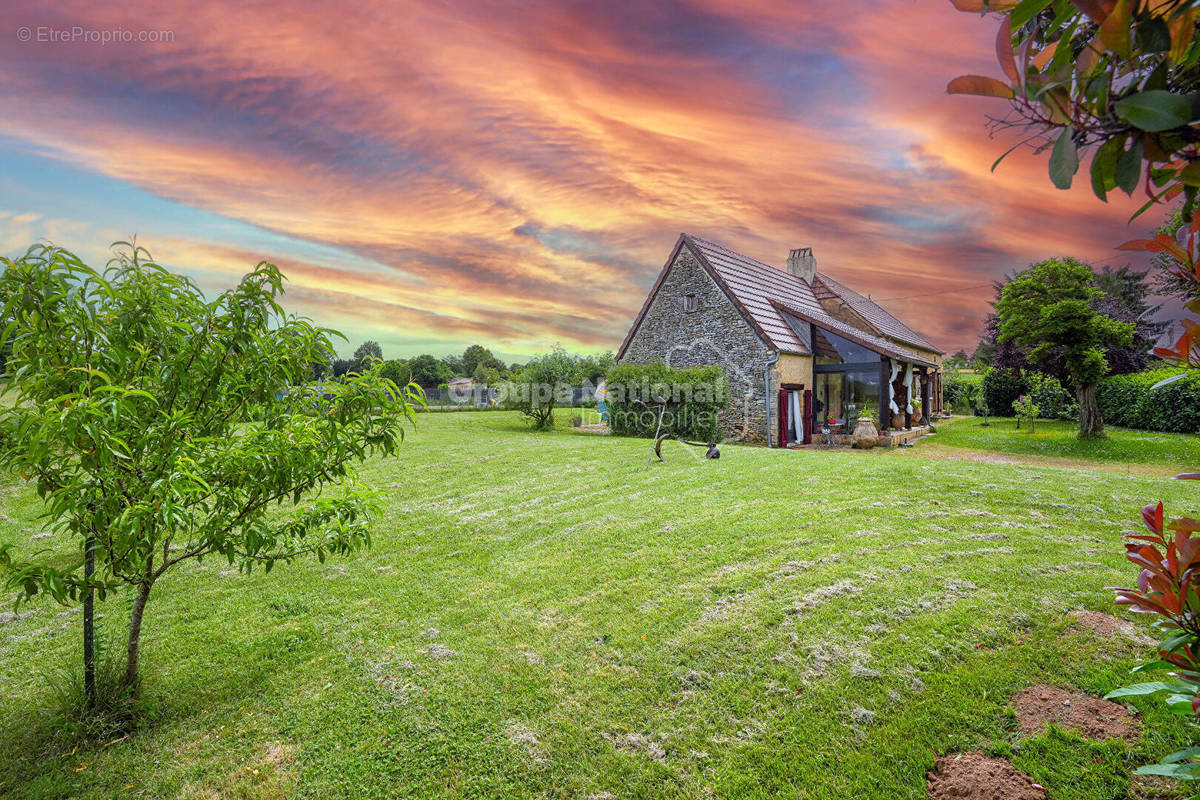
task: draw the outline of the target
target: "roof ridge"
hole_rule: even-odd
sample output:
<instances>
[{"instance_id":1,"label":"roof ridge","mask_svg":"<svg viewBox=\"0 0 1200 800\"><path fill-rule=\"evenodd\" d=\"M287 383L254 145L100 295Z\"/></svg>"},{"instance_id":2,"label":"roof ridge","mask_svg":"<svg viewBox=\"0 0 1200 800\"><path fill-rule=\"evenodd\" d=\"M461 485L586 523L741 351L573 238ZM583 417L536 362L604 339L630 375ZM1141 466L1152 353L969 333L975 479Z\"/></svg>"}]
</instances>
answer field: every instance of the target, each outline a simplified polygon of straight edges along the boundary
<instances>
[{"instance_id":1,"label":"roof ridge","mask_svg":"<svg viewBox=\"0 0 1200 800\"><path fill-rule=\"evenodd\" d=\"M765 263L730 248L717 242L689 234L685 234L686 237L694 241L722 251L728 254L750 262L754 264L786 275L791 275L786 271L774 266Z\"/></svg>"},{"instance_id":2,"label":"roof ridge","mask_svg":"<svg viewBox=\"0 0 1200 800\"><path fill-rule=\"evenodd\" d=\"M808 283L798 276L794 275L783 268L771 265L739 252L717 242L690 234L684 233L685 237L693 242L711 247L721 251L728 255L736 257L758 267L771 271L772 275L781 275L793 280L807 288L811 288Z\"/></svg>"}]
</instances>

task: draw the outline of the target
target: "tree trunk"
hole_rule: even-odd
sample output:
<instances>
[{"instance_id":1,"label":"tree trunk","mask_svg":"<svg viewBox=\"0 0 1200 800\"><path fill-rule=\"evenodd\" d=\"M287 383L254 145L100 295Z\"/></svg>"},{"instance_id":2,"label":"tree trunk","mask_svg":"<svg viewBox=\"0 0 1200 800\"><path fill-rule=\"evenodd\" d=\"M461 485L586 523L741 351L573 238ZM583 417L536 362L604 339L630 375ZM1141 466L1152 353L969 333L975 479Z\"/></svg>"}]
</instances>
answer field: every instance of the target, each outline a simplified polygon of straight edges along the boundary
<instances>
[{"instance_id":1,"label":"tree trunk","mask_svg":"<svg viewBox=\"0 0 1200 800\"><path fill-rule=\"evenodd\" d=\"M1106 438L1104 433L1102 416L1097 401L1096 382L1081 385L1077 391L1077 396L1079 404L1080 424L1079 439L1099 439Z\"/></svg>"},{"instance_id":2,"label":"tree trunk","mask_svg":"<svg viewBox=\"0 0 1200 800\"><path fill-rule=\"evenodd\" d=\"M96 693L94 637L94 590L89 584L85 590L83 602L83 657L85 702L86 708L89 712L95 708L97 700ZM85 539L85 551L84 574L85 583L89 583L94 573L94 532L89 531Z\"/></svg>"},{"instance_id":3,"label":"tree trunk","mask_svg":"<svg viewBox=\"0 0 1200 800\"><path fill-rule=\"evenodd\" d=\"M123 682L126 689L136 693L138 678L138 669L140 646L140 635L144 610L152 584L143 584L139 589L132 608L127 649L127 659Z\"/></svg>"}]
</instances>

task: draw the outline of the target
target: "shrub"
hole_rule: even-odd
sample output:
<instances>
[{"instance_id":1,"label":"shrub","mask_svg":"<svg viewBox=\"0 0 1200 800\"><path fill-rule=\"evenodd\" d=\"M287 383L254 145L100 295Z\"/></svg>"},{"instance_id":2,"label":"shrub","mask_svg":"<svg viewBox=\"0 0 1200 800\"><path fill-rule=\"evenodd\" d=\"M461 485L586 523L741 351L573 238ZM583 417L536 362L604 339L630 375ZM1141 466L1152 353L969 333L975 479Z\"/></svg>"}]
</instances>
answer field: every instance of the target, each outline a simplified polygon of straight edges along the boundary
<instances>
[{"instance_id":1,"label":"shrub","mask_svg":"<svg viewBox=\"0 0 1200 800\"><path fill-rule=\"evenodd\" d=\"M1046 419L1075 420L1078 415L1078 403L1072 393L1065 388L1056 377L1037 372L1029 372L1025 377L1028 387L1028 397L1040 410L1040 417Z\"/></svg>"},{"instance_id":2,"label":"shrub","mask_svg":"<svg viewBox=\"0 0 1200 800\"><path fill-rule=\"evenodd\" d=\"M1018 418L1026 421L1030 432L1034 432L1034 423L1039 414L1040 410L1038 406L1034 403L1030 395L1021 395L1012 405L1013 412Z\"/></svg>"},{"instance_id":3,"label":"shrub","mask_svg":"<svg viewBox=\"0 0 1200 800\"><path fill-rule=\"evenodd\" d=\"M658 410L664 399L663 431L682 437L710 441L721 441L720 415L727 405L728 385L721 367L714 365L674 369L658 361L644 365L624 364L614 367L607 376L607 384L610 394L610 425L615 434L653 438L658 426Z\"/></svg>"},{"instance_id":4,"label":"shrub","mask_svg":"<svg viewBox=\"0 0 1200 800\"><path fill-rule=\"evenodd\" d=\"M1193 575L1200 569L1200 540L1193 538L1200 524L1192 518L1165 519L1162 502L1142 508L1142 519L1149 533L1126 534L1126 558L1140 569L1136 588L1117 588L1115 603L1129 606L1131 611L1159 616L1157 625L1167 636L1157 647L1157 659L1136 668L1133 672L1171 670L1166 679L1136 684L1109 692L1107 699L1164 694L1170 711L1195 719L1200 713L1200 630L1195 623L1200 610L1200 597L1192 584ZM1196 780L1200 775L1200 749L1192 747L1169 755L1158 764L1139 767L1134 774L1165 775L1183 780ZM1175 476L1179 478L1198 479L1200 473Z\"/></svg>"},{"instance_id":5,"label":"shrub","mask_svg":"<svg viewBox=\"0 0 1200 800\"><path fill-rule=\"evenodd\" d=\"M1097 398L1102 415L1106 422L1119 426L1165 432L1192 433L1200 431L1200 370L1189 370L1179 367L1168 367L1149 371L1109 377L1101 381L1098 387ZM1180 374L1187 374L1185 378L1151 391L1151 387L1162 380Z\"/></svg>"},{"instance_id":6,"label":"shrub","mask_svg":"<svg viewBox=\"0 0 1200 800\"><path fill-rule=\"evenodd\" d=\"M1003 415L1021 395L1027 392L1029 387L1025 379L1017 369L994 367L985 373L982 383L982 398L986 403L990 413Z\"/></svg>"},{"instance_id":7,"label":"shrub","mask_svg":"<svg viewBox=\"0 0 1200 800\"><path fill-rule=\"evenodd\" d=\"M943 394L943 402L959 414L966 413L974 406L974 399L981 381L978 376L948 375L944 377L942 388Z\"/></svg>"},{"instance_id":8,"label":"shrub","mask_svg":"<svg viewBox=\"0 0 1200 800\"><path fill-rule=\"evenodd\" d=\"M553 412L555 405L569 405L573 394L571 384L576 372L576 361L563 348L556 346L549 352L531 359L510 382L503 385L501 393L505 407L518 410L535 430L548 430L554 427Z\"/></svg>"}]
</instances>

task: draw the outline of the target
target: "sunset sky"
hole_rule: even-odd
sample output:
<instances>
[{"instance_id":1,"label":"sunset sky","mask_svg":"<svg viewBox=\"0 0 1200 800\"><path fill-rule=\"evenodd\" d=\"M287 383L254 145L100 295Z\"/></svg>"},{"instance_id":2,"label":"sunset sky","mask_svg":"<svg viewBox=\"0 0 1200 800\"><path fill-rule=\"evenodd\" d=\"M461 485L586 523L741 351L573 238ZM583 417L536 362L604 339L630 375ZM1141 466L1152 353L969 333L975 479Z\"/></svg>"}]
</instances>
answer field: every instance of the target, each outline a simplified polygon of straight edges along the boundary
<instances>
[{"instance_id":1,"label":"sunset sky","mask_svg":"<svg viewBox=\"0 0 1200 800\"><path fill-rule=\"evenodd\" d=\"M326 7L302 2L187 3L165 12L151 4L60 1L6 12L0 58L0 253L12 256L44 238L102 264L109 242L135 234L160 262L194 277L206 291L226 288L261 259L275 262L289 275L288 307L349 334L346 354L365 338L378 339L387 357L457 352L477 341L512 360L558 342L575 351L616 349L680 231L698 234L778 266L792 247L813 246L821 269L876 299L948 351L975 345L995 277L1049 255L1071 255L1115 266L1127 260L1114 246L1158 223L1160 214L1127 225L1136 200L1097 201L1083 178L1071 192L1056 191L1046 177L1045 158L1023 153L988 171L1011 141L988 138L983 114L1004 112L999 101L945 95L946 81L961 73L1000 74L991 54L997 21L957 12L944 0L825 3L790 0L636 2L364 2ZM47 41L76 27L87 31L168 32L172 42Z\"/></svg>"}]
</instances>

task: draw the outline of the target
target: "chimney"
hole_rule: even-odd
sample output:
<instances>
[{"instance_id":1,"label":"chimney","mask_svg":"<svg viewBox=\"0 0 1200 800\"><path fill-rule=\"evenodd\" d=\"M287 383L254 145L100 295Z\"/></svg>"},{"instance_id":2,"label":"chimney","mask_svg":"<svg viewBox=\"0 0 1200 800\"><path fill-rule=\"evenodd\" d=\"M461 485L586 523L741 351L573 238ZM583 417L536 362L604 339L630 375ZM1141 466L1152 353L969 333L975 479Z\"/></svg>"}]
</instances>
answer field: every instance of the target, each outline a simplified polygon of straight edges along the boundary
<instances>
[{"instance_id":1,"label":"chimney","mask_svg":"<svg viewBox=\"0 0 1200 800\"><path fill-rule=\"evenodd\" d=\"M811 283L815 277L816 267L816 261L811 247L791 249L787 262L787 270L790 274L802 278L806 283Z\"/></svg>"}]
</instances>

